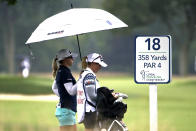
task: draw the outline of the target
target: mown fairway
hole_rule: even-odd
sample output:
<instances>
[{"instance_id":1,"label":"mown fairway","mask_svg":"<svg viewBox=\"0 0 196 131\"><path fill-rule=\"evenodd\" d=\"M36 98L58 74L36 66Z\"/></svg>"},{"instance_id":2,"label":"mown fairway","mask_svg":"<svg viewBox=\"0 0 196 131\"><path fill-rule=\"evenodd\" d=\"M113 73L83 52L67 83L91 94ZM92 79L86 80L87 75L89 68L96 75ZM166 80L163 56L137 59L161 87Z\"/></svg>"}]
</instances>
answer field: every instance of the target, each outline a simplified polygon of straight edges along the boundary
<instances>
[{"instance_id":1,"label":"mown fairway","mask_svg":"<svg viewBox=\"0 0 196 131\"><path fill-rule=\"evenodd\" d=\"M196 94L196 77L178 78L174 77L171 84L165 85L158 85L158 123L159 131L195 131L196 129L195 120L196 122ZM44 102L22 101L10 101L0 100L0 131L53 131L58 129L58 123L54 115L55 108L56 102ZM131 131L149 131L149 95L148 85L136 85L134 82L132 77L120 75L121 76L114 75L110 75L112 76L103 77L99 80L102 86L107 86L107 87L115 89L116 92L122 92L128 94L129 98L124 102L128 104L128 110L125 116L124 121L128 126ZM0 93L6 93L35 94L51 94L51 89L52 79L47 77L43 77L33 76L27 79L23 79L19 77L14 76L0 75ZM78 126L79 131L83 131L83 126Z\"/></svg>"}]
</instances>

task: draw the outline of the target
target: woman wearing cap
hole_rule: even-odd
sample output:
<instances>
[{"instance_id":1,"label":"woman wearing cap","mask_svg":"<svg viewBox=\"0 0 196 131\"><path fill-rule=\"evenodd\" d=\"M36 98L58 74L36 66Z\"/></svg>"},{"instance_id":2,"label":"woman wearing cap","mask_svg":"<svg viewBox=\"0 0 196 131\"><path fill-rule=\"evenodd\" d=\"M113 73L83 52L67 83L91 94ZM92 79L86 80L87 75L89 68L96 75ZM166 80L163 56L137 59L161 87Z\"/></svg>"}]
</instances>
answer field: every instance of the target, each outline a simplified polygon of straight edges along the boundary
<instances>
[{"instance_id":1,"label":"woman wearing cap","mask_svg":"<svg viewBox=\"0 0 196 131\"><path fill-rule=\"evenodd\" d=\"M52 87L53 91L56 95L60 97L60 99L59 103L56 108L56 116L60 124L60 131L75 131L77 130L76 125L75 115L76 113L76 95L77 89L75 84L76 82L74 78L71 73L70 69L68 69L72 66L74 57L77 57L77 55L66 49L62 49L57 53L56 57L53 62L53 76L55 79Z\"/></svg>"},{"instance_id":2,"label":"woman wearing cap","mask_svg":"<svg viewBox=\"0 0 196 131\"><path fill-rule=\"evenodd\" d=\"M77 105L78 121L79 123L83 123L86 131L92 131L96 124L96 106L97 90L100 86L97 79L96 78L96 74L101 68L102 67L107 67L107 64L103 62L103 58L100 54L94 53L90 54L87 57L83 58L83 60L82 65L84 70L83 70L77 83Z\"/></svg>"}]
</instances>

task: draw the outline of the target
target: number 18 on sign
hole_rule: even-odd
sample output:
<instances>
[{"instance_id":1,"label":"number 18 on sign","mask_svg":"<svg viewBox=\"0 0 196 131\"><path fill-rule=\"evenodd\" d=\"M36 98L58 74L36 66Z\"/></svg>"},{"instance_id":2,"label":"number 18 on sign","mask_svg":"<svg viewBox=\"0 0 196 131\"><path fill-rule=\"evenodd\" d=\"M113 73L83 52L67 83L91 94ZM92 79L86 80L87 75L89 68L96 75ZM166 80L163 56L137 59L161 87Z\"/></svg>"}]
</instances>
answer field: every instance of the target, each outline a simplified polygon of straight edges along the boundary
<instances>
[{"instance_id":1,"label":"number 18 on sign","mask_svg":"<svg viewBox=\"0 0 196 131\"><path fill-rule=\"evenodd\" d=\"M170 82L171 80L171 37L169 36L137 36L135 39L135 73L134 78L136 83L139 84L150 84L149 89L149 98L150 110L149 108L150 114L150 131L158 131L158 114L157 89L157 85L155 84L166 84Z\"/></svg>"},{"instance_id":2,"label":"number 18 on sign","mask_svg":"<svg viewBox=\"0 0 196 131\"><path fill-rule=\"evenodd\" d=\"M137 36L135 39L135 82L139 84L158 84L169 83L171 78L171 59L170 61L171 53L171 37L169 36Z\"/></svg>"}]
</instances>

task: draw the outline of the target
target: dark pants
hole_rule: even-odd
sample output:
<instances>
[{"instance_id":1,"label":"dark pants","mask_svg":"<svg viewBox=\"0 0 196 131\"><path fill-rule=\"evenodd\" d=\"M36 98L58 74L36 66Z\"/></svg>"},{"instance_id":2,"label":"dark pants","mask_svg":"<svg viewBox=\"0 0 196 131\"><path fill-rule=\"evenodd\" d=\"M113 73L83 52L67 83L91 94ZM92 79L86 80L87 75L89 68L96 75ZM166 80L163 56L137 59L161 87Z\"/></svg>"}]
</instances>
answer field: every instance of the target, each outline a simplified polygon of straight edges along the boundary
<instances>
[{"instance_id":1,"label":"dark pants","mask_svg":"<svg viewBox=\"0 0 196 131\"><path fill-rule=\"evenodd\" d=\"M86 129L94 129L96 125L96 112L86 112L85 114L84 121L83 122Z\"/></svg>"}]
</instances>

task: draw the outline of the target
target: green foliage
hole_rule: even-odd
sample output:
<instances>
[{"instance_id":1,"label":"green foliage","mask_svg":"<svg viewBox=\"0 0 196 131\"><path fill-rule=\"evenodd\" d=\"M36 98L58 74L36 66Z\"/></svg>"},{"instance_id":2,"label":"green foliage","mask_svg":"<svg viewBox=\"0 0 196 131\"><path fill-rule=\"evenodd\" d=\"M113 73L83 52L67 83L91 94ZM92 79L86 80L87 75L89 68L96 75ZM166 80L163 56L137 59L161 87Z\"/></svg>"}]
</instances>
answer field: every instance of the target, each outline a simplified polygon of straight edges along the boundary
<instances>
[{"instance_id":1,"label":"green foliage","mask_svg":"<svg viewBox=\"0 0 196 131\"><path fill-rule=\"evenodd\" d=\"M159 16L162 19L163 23L168 24L168 21L172 23L173 18L178 17L182 17L183 13L189 13L186 15L190 15L186 17L191 17L190 21L191 20L195 21L195 12L196 2L193 0L166 0L155 0L157 1L151 0L125 0L121 1L111 0L105 0L103 4L104 8L108 10L124 20L129 26L129 30L131 30L134 28L138 28L138 26L149 26L149 24L154 23Z\"/></svg>"},{"instance_id":2,"label":"green foliage","mask_svg":"<svg viewBox=\"0 0 196 131\"><path fill-rule=\"evenodd\" d=\"M133 58L134 54L134 36L138 34L147 35L166 35L170 34L173 39L173 68L173 72L177 75L180 64L179 65L181 50L183 48L189 48L187 52L190 60L183 63L188 63L189 74L193 72L193 67L194 62L193 58L194 54L192 47L195 42L196 4L195 0L121 0L123 1L115 0L87 0L83 1L79 0L58 0L58 2L53 0L18 0L14 6L6 6L5 2L12 2L17 0L2 0L0 2L0 26L0 47L1 45L0 54L1 61L0 66L0 72L7 72L7 60L5 48L6 42L3 38L12 38L8 32L8 21L11 21L14 28L15 58L15 63L19 63L19 56L24 56L29 55L29 50L24 44L39 24L47 18L62 11L69 9L71 2L76 8L80 7L89 8L103 8L118 17L130 26L128 28L118 29L108 31L85 34L86 35L80 35L80 39L82 54L84 56L92 52L102 53L106 61L110 66L106 70L113 71L133 72L133 68L134 62ZM31 71L40 72L38 71L46 72L51 71L51 62L57 51L62 48L68 48L75 52L78 52L76 37L67 37L69 38L64 38L32 44L32 50L35 56L35 61L32 61ZM79 70L77 66L80 62L80 60L76 58L73 70ZM14 67L18 69L18 64ZM4 16L8 13L8 17Z\"/></svg>"},{"instance_id":3,"label":"green foliage","mask_svg":"<svg viewBox=\"0 0 196 131\"><path fill-rule=\"evenodd\" d=\"M8 5L15 5L17 2L17 0L0 0L0 2L7 2Z\"/></svg>"},{"instance_id":4,"label":"green foliage","mask_svg":"<svg viewBox=\"0 0 196 131\"><path fill-rule=\"evenodd\" d=\"M58 2L51 0L44 1L42 0L34 0L28 1L22 0L18 0L16 5L11 7L3 5L5 4L0 4L0 19L3 19L5 14L5 10L9 12L8 14L13 18L14 31L15 31L14 35L15 41L15 63L17 63L14 68L18 69L20 65L19 66L21 56L29 56L29 51L27 46L25 46L25 43L32 33L36 28L39 24L47 18L60 12L71 8L70 4L72 3L75 7L89 7L93 6L96 7L100 5L93 5L100 2L95 2L89 0L85 1L73 0L58 0ZM69 37L65 38L58 39L32 44L32 51L35 56L35 60L30 61L32 65L31 67L31 71L36 71L36 72L40 71L45 72L51 71L51 66L52 60L55 56L57 51L62 48L68 48L74 52L78 52L76 37ZM107 47L105 47L105 41L107 34L105 35L102 33L97 33L99 34L79 36L81 45L82 53L83 56L90 52L97 52L101 53L107 51ZM0 31L1 35L0 36L0 41L1 49L0 56L3 57L0 66L0 72L6 71L7 59L5 59L5 48L4 48L6 44L4 40L4 36L10 36L7 33L7 25L5 20L0 21L0 25L4 25L6 26L1 26ZM76 70L77 68L77 64L81 61L77 58L73 68Z\"/></svg>"},{"instance_id":5,"label":"green foliage","mask_svg":"<svg viewBox=\"0 0 196 131\"><path fill-rule=\"evenodd\" d=\"M105 0L103 4L105 9L110 11L110 12L115 14L129 25L128 32L134 35L171 35L172 37L173 50L175 55L173 61L174 67L176 67L180 70L173 69L175 73L180 73L181 75L185 75L189 72L193 72L193 68L188 68L188 65L193 65L195 61L188 63L187 58L188 60L188 55L187 55L190 51L191 44L196 41L195 36L196 12L196 0L125 0L121 1L113 0ZM127 34L127 30L122 32L117 32L123 34Z\"/></svg>"},{"instance_id":6,"label":"green foliage","mask_svg":"<svg viewBox=\"0 0 196 131\"><path fill-rule=\"evenodd\" d=\"M130 26L128 27L130 28L126 29L130 31L128 32L132 32L133 29L138 26L143 26L147 24L151 23L152 19L152 15L149 9L149 5L147 1L146 3L146 0L125 0L121 1L115 0L105 0L103 4L104 8L114 14L119 18L120 18L124 21Z\"/></svg>"}]
</instances>

